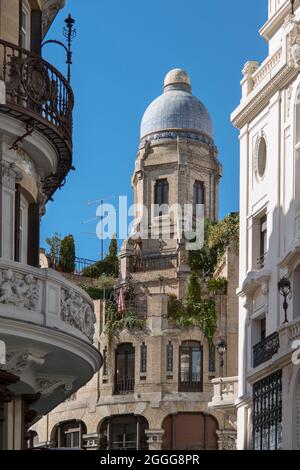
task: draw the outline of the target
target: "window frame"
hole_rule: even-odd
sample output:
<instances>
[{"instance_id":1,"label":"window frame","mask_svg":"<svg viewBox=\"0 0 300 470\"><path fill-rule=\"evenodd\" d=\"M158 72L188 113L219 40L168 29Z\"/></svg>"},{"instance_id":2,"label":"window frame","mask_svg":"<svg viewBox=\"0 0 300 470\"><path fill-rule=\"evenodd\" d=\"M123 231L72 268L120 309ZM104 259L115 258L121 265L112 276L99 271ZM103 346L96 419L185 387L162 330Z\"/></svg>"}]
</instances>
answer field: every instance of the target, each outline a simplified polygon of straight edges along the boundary
<instances>
[{"instance_id":1,"label":"window frame","mask_svg":"<svg viewBox=\"0 0 300 470\"><path fill-rule=\"evenodd\" d=\"M31 8L29 3L28 0L21 0L20 19L20 45L23 49L30 50L31 48ZM23 18L25 18L25 26L23 23Z\"/></svg>"},{"instance_id":2,"label":"window frame","mask_svg":"<svg viewBox=\"0 0 300 470\"><path fill-rule=\"evenodd\" d=\"M154 188L154 197L155 215L156 217L167 216L169 213L169 183L167 178L160 178L155 181Z\"/></svg>"},{"instance_id":3,"label":"window frame","mask_svg":"<svg viewBox=\"0 0 300 470\"><path fill-rule=\"evenodd\" d=\"M192 393L197 392L203 392L203 346L200 342L196 341L186 341L182 342L179 348L179 360L178 375L179 391ZM200 353L200 375L199 380L193 380L193 352L197 349ZM184 349L188 350L189 362L189 367L188 380L182 380L182 372L181 368L182 364L182 358Z\"/></svg>"}]
</instances>

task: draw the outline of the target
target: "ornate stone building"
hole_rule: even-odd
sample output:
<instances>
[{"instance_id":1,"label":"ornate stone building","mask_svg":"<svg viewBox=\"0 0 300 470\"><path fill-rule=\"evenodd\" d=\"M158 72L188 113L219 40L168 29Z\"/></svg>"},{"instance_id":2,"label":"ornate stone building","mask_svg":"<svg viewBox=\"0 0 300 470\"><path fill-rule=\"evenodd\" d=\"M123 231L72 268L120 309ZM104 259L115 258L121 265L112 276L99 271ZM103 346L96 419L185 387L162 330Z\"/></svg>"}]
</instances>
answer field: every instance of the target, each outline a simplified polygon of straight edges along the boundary
<instances>
[{"instance_id":1,"label":"ornate stone building","mask_svg":"<svg viewBox=\"0 0 300 470\"><path fill-rule=\"evenodd\" d=\"M95 315L92 301L82 290L54 271L39 268L39 237L40 217L45 213L45 205L57 189L62 187L72 166L72 113L74 96L68 80L41 57L41 45L47 31L64 2L60 0L0 0L0 449L20 449L26 446L28 427L39 417L45 415L90 380L101 365L101 355L93 345Z\"/></svg>"},{"instance_id":2,"label":"ornate stone building","mask_svg":"<svg viewBox=\"0 0 300 470\"><path fill-rule=\"evenodd\" d=\"M238 413L238 449L300 449L300 372L297 348L300 340L299 272L300 260L299 255L300 185L299 180L300 168L299 163L300 111L299 102L300 80L299 68L300 46L300 1L278 0L269 0L269 13L267 21L260 31L261 36L268 42L269 49L267 58L260 64L255 61L247 62L243 70L241 103L232 115L233 124L240 130L241 160L240 230L239 329L239 384L237 405ZM283 309L284 296L279 294L286 294L286 302Z\"/></svg>"},{"instance_id":3,"label":"ornate stone building","mask_svg":"<svg viewBox=\"0 0 300 470\"><path fill-rule=\"evenodd\" d=\"M141 138L132 181L135 198L136 216L132 238L124 242L120 255L120 276L117 287L118 291L134 290L132 307L145 322L145 329L138 331L123 330L110 344L105 328L107 306L105 302L97 302L97 322L95 342L100 344L104 362L101 370L89 384L34 426L36 444L63 447L79 447L113 449L133 448L168 449L206 449L231 448L235 446L234 413L209 408L227 400L230 406L235 390L236 379L228 380L214 379L223 375L234 378L237 373L237 299L236 295L238 254L235 246L229 246L216 272L216 277L225 277L228 282L228 290L217 295L217 330L214 340L222 338L227 346L223 364L218 358L214 344L210 347L200 327L180 329L168 318L168 301L171 295L185 300L190 271L185 237L181 234L181 221L177 212L169 209L175 205L203 205L206 218L215 221L218 215L218 186L222 170L214 143L211 119L205 107L192 93L190 79L186 72L176 69L166 76L163 94L153 102L145 112L141 127ZM212 379L219 393L211 404L213 392ZM142 205L148 210L139 210Z\"/></svg>"}]
</instances>

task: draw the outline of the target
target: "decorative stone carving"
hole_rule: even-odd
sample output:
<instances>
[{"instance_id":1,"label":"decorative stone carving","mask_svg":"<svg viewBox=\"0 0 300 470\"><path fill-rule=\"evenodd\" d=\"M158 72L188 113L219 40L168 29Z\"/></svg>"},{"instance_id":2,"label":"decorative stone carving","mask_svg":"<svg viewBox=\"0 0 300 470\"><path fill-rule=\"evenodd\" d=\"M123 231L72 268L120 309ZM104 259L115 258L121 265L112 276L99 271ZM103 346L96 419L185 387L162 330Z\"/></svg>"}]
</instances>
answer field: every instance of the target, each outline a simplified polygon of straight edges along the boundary
<instances>
[{"instance_id":1,"label":"decorative stone carving","mask_svg":"<svg viewBox=\"0 0 300 470\"><path fill-rule=\"evenodd\" d=\"M14 190L15 190L15 184L20 182L21 181L23 177L21 172L14 163L10 163L5 161L1 161L0 164L0 177L3 185L9 189Z\"/></svg>"},{"instance_id":2,"label":"decorative stone carving","mask_svg":"<svg viewBox=\"0 0 300 470\"><path fill-rule=\"evenodd\" d=\"M71 290L62 289L61 294L61 317L63 321L78 329L89 338L90 341L92 341L95 333L95 329L94 325L96 322L96 318L93 310L87 301L86 301L78 294L75 291Z\"/></svg>"},{"instance_id":3,"label":"decorative stone carving","mask_svg":"<svg viewBox=\"0 0 300 470\"><path fill-rule=\"evenodd\" d=\"M36 364L41 365L45 362L45 354L37 351L27 350L19 351L12 351L7 354L7 359L5 365L0 365L0 368L5 370L19 377L25 369L32 363Z\"/></svg>"},{"instance_id":4,"label":"decorative stone carving","mask_svg":"<svg viewBox=\"0 0 300 470\"><path fill-rule=\"evenodd\" d=\"M42 28L43 36L45 36L53 20L57 14L60 9L63 8L65 4L65 0L42 0Z\"/></svg>"},{"instance_id":5,"label":"decorative stone carving","mask_svg":"<svg viewBox=\"0 0 300 470\"><path fill-rule=\"evenodd\" d=\"M59 388L62 388L64 391L66 393L72 390L73 384L75 378L70 378L50 376L39 376L36 381L37 390L41 395L46 396L50 396L53 392Z\"/></svg>"},{"instance_id":6,"label":"decorative stone carving","mask_svg":"<svg viewBox=\"0 0 300 470\"><path fill-rule=\"evenodd\" d=\"M223 430L225 431L217 431L218 439L219 450L227 450L229 451L236 450L236 445L237 433L234 431L229 431Z\"/></svg>"},{"instance_id":7,"label":"decorative stone carving","mask_svg":"<svg viewBox=\"0 0 300 470\"><path fill-rule=\"evenodd\" d=\"M39 280L30 274L25 274L13 272L10 268L6 270L2 269L0 272L0 303L13 305L17 307L22 307L31 310L36 310L39 298Z\"/></svg>"},{"instance_id":8,"label":"decorative stone carving","mask_svg":"<svg viewBox=\"0 0 300 470\"><path fill-rule=\"evenodd\" d=\"M288 37L289 48L288 49L288 62L290 66L295 68L298 69L300 68L300 22L293 17L292 21L291 22L292 25L291 30Z\"/></svg>"}]
</instances>

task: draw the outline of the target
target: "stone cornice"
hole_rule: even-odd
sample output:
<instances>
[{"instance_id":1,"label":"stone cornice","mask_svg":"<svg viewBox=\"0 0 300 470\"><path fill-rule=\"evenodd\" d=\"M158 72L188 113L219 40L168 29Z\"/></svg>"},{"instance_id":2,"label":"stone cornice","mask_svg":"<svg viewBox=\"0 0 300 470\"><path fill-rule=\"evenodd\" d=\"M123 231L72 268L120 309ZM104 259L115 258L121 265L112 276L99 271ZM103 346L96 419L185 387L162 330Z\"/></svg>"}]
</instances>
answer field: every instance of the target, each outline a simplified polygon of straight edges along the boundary
<instances>
[{"instance_id":1,"label":"stone cornice","mask_svg":"<svg viewBox=\"0 0 300 470\"><path fill-rule=\"evenodd\" d=\"M282 5L282 7L273 15L268 20L259 31L260 35L267 41L269 41L279 29L283 24L286 18L291 12L291 6L290 1ZM295 0L295 10L300 6L300 0Z\"/></svg>"},{"instance_id":2,"label":"stone cornice","mask_svg":"<svg viewBox=\"0 0 300 470\"><path fill-rule=\"evenodd\" d=\"M285 64L269 83L248 102L244 103L238 107L231 117L234 126L239 129L243 128L248 122L253 120L268 104L273 95L288 85L291 81L297 77L299 70L286 64Z\"/></svg>"}]
</instances>

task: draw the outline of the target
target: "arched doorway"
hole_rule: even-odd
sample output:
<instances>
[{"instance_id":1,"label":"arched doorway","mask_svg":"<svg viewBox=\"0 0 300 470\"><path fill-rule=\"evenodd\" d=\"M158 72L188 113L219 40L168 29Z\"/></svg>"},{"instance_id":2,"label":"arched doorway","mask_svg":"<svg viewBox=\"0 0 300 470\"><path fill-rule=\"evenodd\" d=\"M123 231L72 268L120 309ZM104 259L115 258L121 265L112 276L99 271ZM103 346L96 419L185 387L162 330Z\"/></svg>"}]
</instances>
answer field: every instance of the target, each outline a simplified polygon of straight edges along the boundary
<instances>
[{"instance_id":1,"label":"arched doorway","mask_svg":"<svg viewBox=\"0 0 300 470\"><path fill-rule=\"evenodd\" d=\"M83 435L87 432L85 424L81 421L75 420L71 420L73 421L60 422L56 428L54 436L55 447L60 448L72 448L77 449L83 447Z\"/></svg>"},{"instance_id":2,"label":"arched doorway","mask_svg":"<svg viewBox=\"0 0 300 470\"><path fill-rule=\"evenodd\" d=\"M101 450L125 450L129 449L136 450L148 450L146 431L149 427L147 420L143 416L125 415L107 417L102 423L100 427L100 444L99 446Z\"/></svg>"},{"instance_id":3,"label":"arched doorway","mask_svg":"<svg viewBox=\"0 0 300 470\"><path fill-rule=\"evenodd\" d=\"M217 436L218 424L216 420L213 416L201 413L179 413L175 415L170 415L163 421L163 430L165 431L163 439L163 450L218 450L218 441Z\"/></svg>"}]
</instances>

